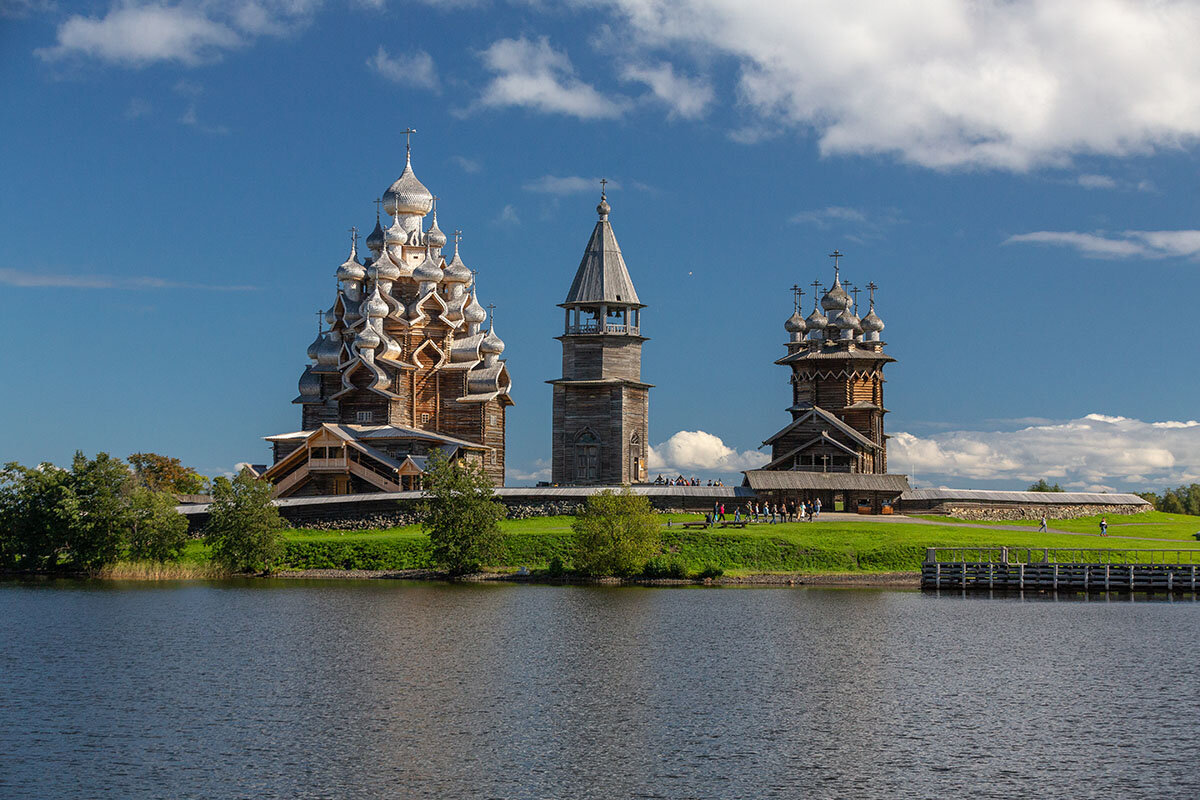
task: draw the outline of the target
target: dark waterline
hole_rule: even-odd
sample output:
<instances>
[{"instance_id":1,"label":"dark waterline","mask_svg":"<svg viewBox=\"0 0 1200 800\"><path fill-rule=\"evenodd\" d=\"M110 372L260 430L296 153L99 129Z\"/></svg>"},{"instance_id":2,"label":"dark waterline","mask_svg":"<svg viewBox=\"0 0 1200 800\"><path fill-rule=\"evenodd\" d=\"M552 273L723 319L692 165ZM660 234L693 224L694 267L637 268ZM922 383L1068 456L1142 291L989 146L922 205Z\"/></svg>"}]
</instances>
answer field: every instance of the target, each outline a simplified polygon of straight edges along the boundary
<instances>
[{"instance_id":1,"label":"dark waterline","mask_svg":"<svg viewBox=\"0 0 1200 800\"><path fill-rule=\"evenodd\" d=\"M384 581L281 581L142 583L52 581L0 583L0 798L448 797L703 798L941 796L1006 797L1198 797L1200 789L1200 604L1189 599L1072 601L938 597L907 591L848 589L676 589L420 584Z\"/></svg>"}]
</instances>

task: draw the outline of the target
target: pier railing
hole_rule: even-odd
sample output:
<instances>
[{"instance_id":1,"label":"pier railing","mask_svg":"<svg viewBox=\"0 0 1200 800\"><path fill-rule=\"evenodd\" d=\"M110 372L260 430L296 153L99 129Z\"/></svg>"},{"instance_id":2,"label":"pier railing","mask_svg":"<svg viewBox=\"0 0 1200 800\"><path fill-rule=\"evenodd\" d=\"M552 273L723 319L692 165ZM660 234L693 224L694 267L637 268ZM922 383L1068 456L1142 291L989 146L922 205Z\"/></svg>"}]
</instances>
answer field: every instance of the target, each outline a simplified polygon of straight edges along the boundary
<instances>
[{"instance_id":1,"label":"pier railing","mask_svg":"<svg viewBox=\"0 0 1200 800\"><path fill-rule=\"evenodd\" d=\"M922 587L929 589L985 590L1021 590L1030 589L1059 591L1196 592L1200 587L1200 549L1135 549L1002 547L949 547L927 548L922 570Z\"/></svg>"},{"instance_id":2,"label":"pier railing","mask_svg":"<svg viewBox=\"0 0 1200 800\"><path fill-rule=\"evenodd\" d=\"M939 547L926 549L925 563L957 564L966 563L1025 564L1093 564L1200 565L1200 549L1140 549L1005 547Z\"/></svg>"}]
</instances>

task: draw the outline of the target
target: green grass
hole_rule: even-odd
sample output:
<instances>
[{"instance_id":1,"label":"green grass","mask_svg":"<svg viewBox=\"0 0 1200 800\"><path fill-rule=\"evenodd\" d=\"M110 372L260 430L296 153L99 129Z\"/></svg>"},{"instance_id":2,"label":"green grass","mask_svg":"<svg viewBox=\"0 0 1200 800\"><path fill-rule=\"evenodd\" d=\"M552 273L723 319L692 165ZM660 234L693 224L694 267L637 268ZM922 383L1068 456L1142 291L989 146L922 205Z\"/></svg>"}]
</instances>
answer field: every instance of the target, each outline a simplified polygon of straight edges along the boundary
<instances>
[{"instance_id":1,"label":"green grass","mask_svg":"<svg viewBox=\"0 0 1200 800\"><path fill-rule=\"evenodd\" d=\"M1200 528L1200 517L1178 514L1168 514L1156 511L1149 511L1131 515L1107 515L1109 537L1131 537L1176 540L1181 544L1187 541L1195 542L1194 535ZM1102 514L1074 519L1048 520L1048 528L1059 530L1099 535L1099 524ZM1020 526L1038 526L1040 520L1000 521L992 522L933 516L920 516L921 519L943 522L950 522L962 527L997 526L1005 527ZM1128 544L1128 546L1157 546L1148 542L1143 545Z\"/></svg>"},{"instance_id":2,"label":"green grass","mask_svg":"<svg viewBox=\"0 0 1200 800\"><path fill-rule=\"evenodd\" d=\"M865 520L753 525L744 530L663 528L663 545L669 553L695 573L709 566L719 567L731 575L768 572L820 572L824 573L918 571L927 547L1042 547L1075 549L1104 547L1144 549L1161 548L1200 549L1200 542L1184 537L1185 531L1200 529L1200 519L1150 513L1110 521L1110 538L997 530L960 522L955 527L907 522L884 522ZM402 569L431 567L428 540L417 525L385 530L358 532L288 531L286 565L291 568ZM501 522L506 554L499 568L545 568L556 555L570 563L570 516ZM1064 522L1061 528L1086 533L1099 532L1088 519ZM1113 537L1125 532L1158 541L1127 541ZM700 515L673 515L673 520L700 519ZM1151 524L1123 529L1119 525L1142 521Z\"/></svg>"}]
</instances>

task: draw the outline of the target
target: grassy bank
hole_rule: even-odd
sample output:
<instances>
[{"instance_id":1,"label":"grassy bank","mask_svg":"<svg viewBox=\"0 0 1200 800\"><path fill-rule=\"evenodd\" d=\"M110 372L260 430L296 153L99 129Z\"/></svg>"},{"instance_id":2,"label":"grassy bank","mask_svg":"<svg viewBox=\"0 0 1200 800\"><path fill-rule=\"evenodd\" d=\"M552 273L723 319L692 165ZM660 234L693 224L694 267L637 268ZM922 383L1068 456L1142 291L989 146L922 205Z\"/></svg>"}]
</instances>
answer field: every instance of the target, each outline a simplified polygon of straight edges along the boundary
<instances>
[{"instance_id":1,"label":"grassy bank","mask_svg":"<svg viewBox=\"0 0 1200 800\"><path fill-rule=\"evenodd\" d=\"M1200 518L1150 513L1120 518L1119 528L1110 523L1110 538L989 529L957 520L953 526L863 520L750 526L744 530L686 530L676 527L662 529L663 544L672 557L693 572L716 566L731 575L774 572L851 573L918 571L928 546L983 547L994 546L1074 548L1200 548L1200 542L1184 537L1185 529L1200 530ZM284 565L288 569L419 569L432 567L428 540L417 525L386 530L358 532L290 531L286 538ZM570 564L571 516L502 522L505 554L498 568L546 568L555 556ZM1084 533L1098 532L1098 517L1094 524L1086 519L1055 526ZM1113 535L1134 535L1154 541L1122 541Z\"/></svg>"},{"instance_id":2,"label":"grassy bank","mask_svg":"<svg viewBox=\"0 0 1200 800\"><path fill-rule=\"evenodd\" d=\"M1189 541L1195 543L1194 535L1200 530L1200 517L1149 511L1133 515L1109 515L1102 517L1107 520L1109 537L1144 537L1175 540L1184 545ZM1048 520L1048 528L1055 530L1093 534L1099 534L1099 525L1102 514L1074 519ZM977 521L938 516L922 516L921 519L950 523L967 528L985 526L1012 527L1027 526L1038 527L1039 520L1001 521ZM1157 546L1147 542L1147 546Z\"/></svg>"}]
</instances>

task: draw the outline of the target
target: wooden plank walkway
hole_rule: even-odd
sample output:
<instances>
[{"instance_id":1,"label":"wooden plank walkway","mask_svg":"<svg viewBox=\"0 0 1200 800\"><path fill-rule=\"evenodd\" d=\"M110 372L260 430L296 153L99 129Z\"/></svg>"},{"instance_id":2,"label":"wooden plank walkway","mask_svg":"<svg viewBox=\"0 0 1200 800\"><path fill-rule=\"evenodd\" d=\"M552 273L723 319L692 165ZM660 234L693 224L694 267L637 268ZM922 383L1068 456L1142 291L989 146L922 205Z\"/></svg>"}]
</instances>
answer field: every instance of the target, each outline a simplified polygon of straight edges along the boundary
<instances>
[{"instance_id":1,"label":"wooden plank walkway","mask_svg":"<svg viewBox=\"0 0 1200 800\"><path fill-rule=\"evenodd\" d=\"M1200 550L1151 550L1016 548L999 547L995 548L928 548L922 568L922 589L986 590L1047 590L1061 592L1146 592L1195 593L1200 585Z\"/></svg>"}]
</instances>

